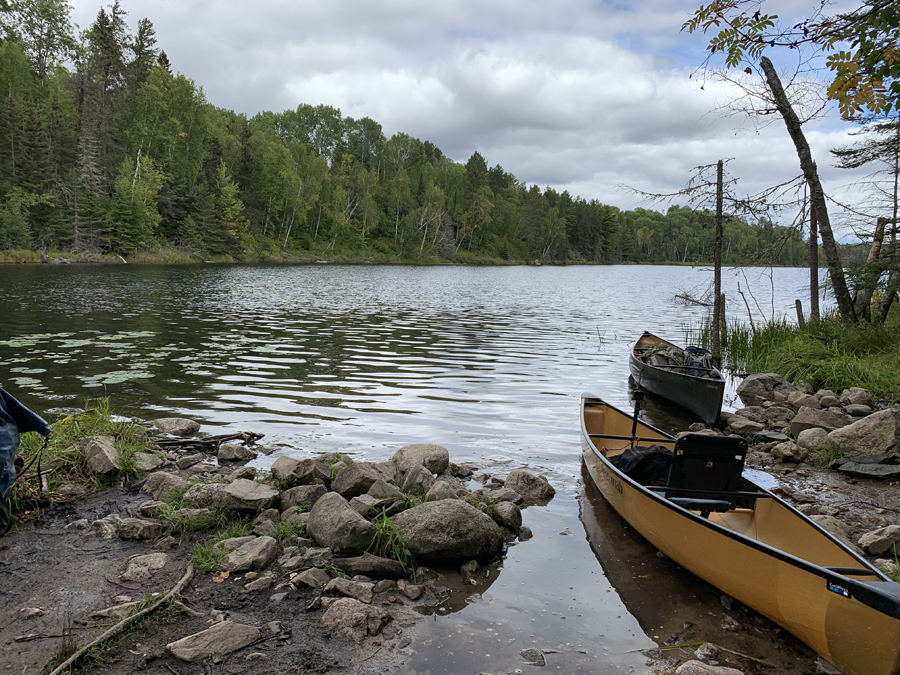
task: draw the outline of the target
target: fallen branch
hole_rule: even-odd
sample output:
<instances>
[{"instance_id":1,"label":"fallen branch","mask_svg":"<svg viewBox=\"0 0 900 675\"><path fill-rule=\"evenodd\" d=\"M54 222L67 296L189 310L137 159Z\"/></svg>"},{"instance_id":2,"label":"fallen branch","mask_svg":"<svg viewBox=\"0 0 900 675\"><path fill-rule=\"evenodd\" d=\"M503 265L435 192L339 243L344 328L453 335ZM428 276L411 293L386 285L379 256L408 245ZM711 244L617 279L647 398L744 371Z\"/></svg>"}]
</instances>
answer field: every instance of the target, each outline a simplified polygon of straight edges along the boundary
<instances>
[{"instance_id":1,"label":"fallen branch","mask_svg":"<svg viewBox=\"0 0 900 675\"><path fill-rule=\"evenodd\" d=\"M97 638L77 651L64 662L49 673L49 675L59 675L69 668L94 647L121 633L129 626L133 624L141 618L148 615L180 593L189 582L193 576L194 571L192 563L188 563L185 574L171 591L147 608L123 620L105 632Z\"/></svg>"}]
</instances>

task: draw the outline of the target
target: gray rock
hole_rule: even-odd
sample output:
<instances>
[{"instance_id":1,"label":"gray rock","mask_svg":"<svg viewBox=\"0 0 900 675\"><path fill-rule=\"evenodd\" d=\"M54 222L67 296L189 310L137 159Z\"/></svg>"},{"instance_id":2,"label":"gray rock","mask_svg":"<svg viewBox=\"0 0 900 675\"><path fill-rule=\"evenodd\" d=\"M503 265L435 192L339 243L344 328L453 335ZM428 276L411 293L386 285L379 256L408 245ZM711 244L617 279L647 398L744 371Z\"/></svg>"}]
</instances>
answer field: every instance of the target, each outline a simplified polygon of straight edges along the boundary
<instances>
[{"instance_id":1,"label":"gray rock","mask_svg":"<svg viewBox=\"0 0 900 675\"><path fill-rule=\"evenodd\" d=\"M299 511L295 508L281 514L281 522L286 522L305 527L308 523L310 512L303 512Z\"/></svg>"},{"instance_id":2,"label":"gray rock","mask_svg":"<svg viewBox=\"0 0 900 675\"><path fill-rule=\"evenodd\" d=\"M336 636L350 640L358 644L368 636L377 636L391 620L391 616L385 611L351 598L339 598L332 603L324 613L321 619L322 624Z\"/></svg>"},{"instance_id":3,"label":"gray rock","mask_svg":"<svg viewBox=\"0 0 900 675\"><path fill-rule=\"evenodd\" d=\"M296 575L293 580L302 583L307 586L312 588L316 588L327 585L331 579L330 575L322 569L314 567L315 568L308 569Z\"/></svg>"},{"instance_id":4,"label":"gray rock","mask_svg":"<svg viewBox=\"0 0 900 675\"><path fill-rule=\"evenodd\" d=\"M179 458L176 462L176 466L181 470L185 470L201 462L205 456L203 453L196 453Z\"/></svg>"},{"instance_id":5,"label":"gray rock","mask_svg":"<svg viewBox=\"0 0 900 675\"><path fill-rule=\"evenodd\" d=\"M852 457L863 455L891 453L900 449L900 408L889 408L874 413L849 425L830 432L828 438L839 453L847 457Z\"/></svg>"},{"instance_id":6,"label":"gray rock","mask_svg":"<svg viewBox=\"0 0 900 675\"><path fill-rule=\"evenodd\" d=\"M401 490L407 494L426 494L434 484L435 480L426 467L417 464L412 466L406 473Z\"/></svg>"},{"instance_id":7,"label":"gray rock","mask_svg":"<svg viewBox=\"0 0 900 675\"><path fill-rule=\"evenodd\" d=\"M411 600L415 601L422 597L425 590L423 586L418 584L413 584L404 579L397 580L398 591L403 595Z\"/></svg>"},{"instance_id":8,"label":"gray rock","mask_svg":"<svg viewBox=\"0 0 900 675\"><path fill-rule=\"evenodd\" d=\"M843 390L840 397L840 403L845 406L856 405L863 405L868 406L872 399L872 395L870 391L859 387L850 387L850 388Z\"/></svg>"},{"instance_id":9,"label":"gray rock","mask_svg":"<svg viewBox=\"0 0 900 675\"><path fill-rule=\"evenodd\" d=\"M239 624L231 621L222 621L205 630L166 645L166 649L176 658L189 662L194 662L215 657L220 657L242 648L254 642L260 638L260 630L253 626Z\"/></svg>"},{"instance_id":10,"label":"gray rock","mask_svg":"<svg viewBox=\"0 0 900 675\"><path fill-rule=\"evenodd\" d=\"M254 481L243 479L237 479L230 483L195 484L183 495L182 502L185 506L221 508L233 510L253 510L266 509L275 504L279 497L279 492L273 488Z\"/></svg>"},{"instance_id":11,"label":"gray rock","mask_svg":"<svg viewBox=\"0 0 900 675\"><path fill-rule=\"evenodd\" d=\"M817 398L801 391L795 391L788 395L787 403L796 410L802 407L808 407L816 409L821 407Z\"/></svg>"},{"instance_id":12,"label":"gray rock","mask_svg":"<svg viewBox=\"0 0 900 675\"><path fill-rule=\"evenodd\" d=\"M834 391L825 389L821 389L816 391L814 395L821 402L822 398L837 398L837 397Z\"/></svg>"},{"instance_id":13,"label":"gray rock","mask_svg":"<svg viewBox=\"0 0 900 675\"><path fill-rule=\"evenodd\" d=\"M780 443L788 441L789 437L785 433L769 430L763 430L754 434L753 439L753 443Z\"/></svg>"},{"instance_id":14,"label":"gray rock","mask_svg":"<svg viewBox=\"0 0 900 675\"><path fill-rule=\"evenodd\" d=\"M789 395L798 390L780 375L772 373L756 373L744 378L737 388L736 392L745 404L761 406L765 401L782 402L787 402Z\"/></svg>"},{"instance_id":15,"label":"gray rock","mask_svg":"<svg viewBox=\"0 0 900 675\"><path fill-rule=\"evenodd\" d=\"M256 478L257 474L256 468L251 466L243 466L235 469L228 477L228 482L232 482L238 479L243 479L252 480Z\"/></svg>"},{"instance_id":16,"label":"gray rock","mask_svg":"<svg viewBox=\"0 0 900 675\"><path fill-rule=\"evenodd\" d=\"M331 479L331 467L320 459L310 459L298 460L284 456L276 459L271 468L272 474L287 487L292 487L297 485L328 484Z\"/></svg>"},{"instance_id":17,"label":"gray rock","mask_svg":"<svg viewBox=\"0 0 900 675\"><path fill-rule=\"evenodd\" d=\"M329 548L337 555L360 555L370 546L375 534L375 525L368 521L352 508L346 500L338 494L331 492L320 498L312 508L307 525L307 533L320 544Z\"/></svg>"},{"instance_id":18,"label":"gray rock","mask_svg":"<svg viewBox=\"0 0 900 675\"><path fill-rule=\"evenodd\" d=\"M339 494L347 500L360 495L366 494L373 484L379 480L383 480L381 471L371 463L360 462L352 464L340 471L332 484L331 489Z\"/></svg>"},{"instance_id":19,"label":"gray rock","mask_svg":"<svg viewBox=\"0 0 900 675\"><path fill-rule=\"evenodd\" d=\"M446 499L456 499L457 497L456 490L454 489L444 481L436 481L428 491L425 496L425 501L427 502L438 501Z\"/></svg>"},{"instance_id":20,"label":"gray rock","mask_svg":"<svg viewBox=\"0 0 900 675\"><path fill-rule=\"evenodd\" d=\"M774 405L766 409L764 416L764 420L768 425L775 426L779 426L783 427L786 423L792 419L794 415L794 411L790 408L778 405Z\"/></svg>"},{"instance_id":21,"label":"gray rock","mask_svg":"<svg viewBox=\"0 0 900 675\"><path fill-rule=\"evenodd\" d=\"M371 604L373 596L374 583L359 582L339 577L329 580L322 593L335 593L346 597L350 597L367 604Z\"/></svg>"},{"instance_id":22,"label":"gray rock","mask_svg":"<svg viewBox=\"0 0 900 675\"><path fill-rule=\"evenodd\" d=\"M396 487L383 479L379 479L370 487L367 493L370 496L380 500L385 499L389 499L393 501L400 499L404 499L403 493Z\"/></svg>"},{"instance_id":23,"label":"gray rock","mask_svg":"<svg viewBox=\"0 0 900 675\"><path fill-rule=\"evenodd\" d=\"M300 506L304 506L307 511L323 496L329 491L324 485L318 484L316 485L304 485L291 488L281 493L280 502L280 509L283 513L294 507Z\"/></svg>"},{"instance_id":24,"label":"gray rock","mask_svg":"<svg viewBox=\"0 0 900 675\"><path fill-rule=\"evenodd\" d=\"M793 420L790 425L792 435L796 438L804 430L816 427L824 429L829 432L846 426L850 423L844 415L838 414L825 410L818 410L806 407L802 407Z\"/></svg>"},{"instance_id":25,"label":"gray rock","mask_svg":"<svg viewBox=\"0 0 900 675\"><path fill-rule=\"evenodd\" d=\"M834 517L829 515L811 515L810 518L824 529L842 541L848 544L855 549L857 545L851 540L852 529L850 526Z\"/></svg>"},{"instance_id":26,"label":"gray rock","mask_svg":"<svg viewBox=\"0 0 900 675\"><path fill-rule=\"evenodd\" d=\"M819 656L816 662L816 675L844 675L842 671L838 669L825 659L823 657Z\"/></svg>"},{"instance_id":27,"label":"gray rock","mask_svg":"<svg viewBox=\"0 0 900 675\"><path fill-rule=\"evenodd\" d=\"M221 570L233 572L253 569L257 570L262 569L266 566L275 558L278 548L276 540L268 536L261 536L247 542L227 555L222 561Z\"/></svg>"},{"instance_id":28,"label":"gray rock","mask_svg":"<svg viewBox=\"0 0 900 675\"><path fill-rule=\"evenodd\" d=\"M123 581L130 582L142 581L150 578L152 573L164 567L168 560L168 556L164 553L155 553L146 555L134 556L129 561L127 567L121 578Z\"/></svg>"},{"instance_id":29,"label":"gray rock","mask_svg":"<svg viewBox=\"0 0 900 675\"><path fill-rule=\"evenodd\" d=\"M514 533L518 533L522 523L522 517L521 510L513 502L498 502L496 512L491 515L492 519L499 525Z\"/></svg>"},{"instance_id":30,"label":"gray rock","mask_svg":"<svg viewBox=\"0 0 900 675\"><path fill-rule=\"evenodd\" d=\"M200 429L200 424L192 420L181 418L161 418L153 421L156 428L160 430L161 432L183 437L194 436Z\"/></svg>"},{"instance_id":31,"label":"gray rock","mask_svg":"<svg viewBox=\"0 0 900 675\"><path fill-rule=\"evenodd\" d=\"M840 408L841 405L839 399L835 396L824 396L819 399L820 406L823 408Z\"/></svg>"},{"instance_id":32,"label":"gray rock","mask_svg":"<svg viewBox=\"0 0 900 675\"><path fill-rule=\"evenodd\" d=\"M93 474L106 475L123 470L117 450L115 449L113 437L100 435L88 438L81 452L88 468Z\"/></svg>"},{"instance_id":33,"label":"gray rock","mask_svg":"<svg viewBox=\"0 0 900 675\"><path fill-rule=\"evenodd\" d=\"M135 518L120 518L117 525L117 533L119 538L129 540L148 540L157 536L162 533L163 528L161 524L156 522Z\"/></svg>"},{"instance_id":34,"label":"gray rock","mask_svg":"<svg viewBox=\"0 0 900 675\"><path fill-rule=\"evenodd\" d=\"M327 548L308 548L306 552L302 554L294 556L282 563L282 567L287 570L305 569L311 567L321 567L332 561L333 557L331 550Z\"/></svg>"},{"instance_id":35,"label":"gray rock","mask_svg":"<svg viewBox=\"0 0 900 675\"><path fill-rule=\"evenodd\" d=\"M827 446L828 440L828 432L824 429L817 426L801 431L797 437L797 445L807 450L816 451L823 449Z\"/></svg>"},{"instance_id":36,"label":"gray rock","mask_svg":"<svg viewBox=\"0 0 900 675\"><path fill-rule=\"evenodd\" d=\"M156 472L147 477L142 486L141 492L151 495L154 499L159 500L167 491L178 492L182 492L187 488L188 484L184 479L176 475L164 472Z\"/></svg>"},{"instance_id":37,"label":"gray rock","mask_svg":"<svg viewBox=\"0 0 900 675\"><path fill-rule=\"evenodd\" d=\"M749 419L739 415L734 415L729 421L725 431L731 434L747 437L751 437L765 430L764 424Z\"/></svg>"},{"instance_id":38,"label":"gray rock","mask_svg":"<svg viewBox=\"0 0 900 675\"><path fill-rule=\"evenodd\" d=\"M842 463L838 469L841 473L855 477L869 478L883 480L900 478L900 466L896 465L890 465L866 463L851 461L847 461Z\"/></svg>"},{"instance_id":39,"label":"gray rock","mask_svg":"<svg viewBox=\"0 0 900 675\"><path fill-rule=\"evenodd\" d=\"M533 533L531 529L526 526L521 526L518 532L518 537L520 541L525 541L529 540L533 537Z\"/></svg>"},{"instance_id":40,"label":"gray rock","mask_svg":"<svg viewBox=\"0 0 900 675\"><path fill-rule=\"evenodd\" d=\"M412 444L400 448L391 460L401 473L405 474L416 466L424 466L432 474L441 474L449 467L449 453L447 449L441 446L433 444Z\"/></svg>"},{"instance_id":41,"label":"gray rock","mask_svg":"<svg viewBox=\"0 0 900 675\"><path fill-rule=\"evenodd\" d=\"M524 662L531 666L542 667L546 666L546 660L543 653L539 649L531 648L520 651L520 655Z\"/></svg>"},{"instance_id":42,"label":"gray rock","mask_svg":"<svg viewBox=\"0 0 900 675\"><path fill-rule=\"evenodd\" d=\"M236 443L222 443L219 447L217 454L217 458L221 461L241 461L253 459L257 456L256 451L252 449Z\"/></svg>"},{"instance_id":43,"label":"gray rock","mask_svg":"<svg viewBox=\"0 0 900 675\"><path fill-rule=\"evenodd\" d=\"M890 554L894 556L900 555L900 525L890 525L864 534L858 541L859 546L867 553L871 555L879 555Z\"/></svg>"},{"instance_id":44,"label":"gray rock","mask_svg":"<svg viewBox=\"0 0 900 675\"><path fill-rule=\"evenodd\" d=\"M236 550L245 544L256 539L256 536L249 535L251 536L235 537L226 539L214 544L213 551L217 553L230 553Z\"/></svg>"},{"instance_id":45,"label":"gray rock","mask_svg":"<svg viewBox=\"0 0 900 675\"><path fill-rule=\"evenodd\" d=\"M137 508L139 514L147 518L152 518L157 516L162 508L168 506L165 502L154 500L149 500L141 503Z\"/></svg>"},{"instance_id":46,"label":"gray rock","mask_svg":"<svg viewBox=\"0 0 900 675\"><path fill-rule=\"evenodd\" d=\"M394 502L391 500L379 500L366 494L353 497L349 502L350 506L356 511L362 515L380 510L382 504L385 508Z\"/></svg>"},{"instance_id":47,"label":"gray rock","mask_svg":"<svg viewBox=\"0 0 900 675\"><path fill-rule=\"evenodd\" d=\"M848 414L855 417L863 417L872 414L873 411L871 407L867 405L857 404L848 404L844 406L844 411Z\"/></svg>"},{"instance_id":48,"label":"gray rock","mask_svg":"<svg viewBox=\"0 0 900 675\"><path fill-rule=\"evenodd\" d=\"M801 447L797 444L791 441L787 441L777 445L772 449L771 454L775 457L780 459L784 462L789 462L798 463L803 461L808 455L809 451Z\"/></svg>"},{"instance_id":49,"label":"gray rock","mask_svg":"<svg viewBox=\"0 0 900 675\"><path fill-rule=\"evenodd\" d=\"M135 469L140 472L149 472L158 468L165 463L164 459L155 454L146 452L135 452L132 456L132 462Z\"/></svg>"},{"instance_id":50,"label":"gray rock","mask_svg":"<svg viewBox=\"0 0 900 675\"><path fill-rule=\"evenodd\" d=\"M755 422L763 423L766 410L766 408L759 406L747 406L737 410L733 413L736 415Z\"/></svg>"},{"instance_id":51,"label":"gray rock","mask_svg":"<svg viewBox=\"0 0 900 675\"><path fill-rule=\"evenodd\" d=\"M435 502L427 502L394 516L393 521L413 555L421 562L437 560L489 560L499 555L502 550L503 542L502 530L489 516L462 500L444 500Z\"/></svg>"},{"instance_id":52,"label":"gray rock","mask_svg":"<svg viewBox=\"0 0 900 675\"><path fill-rule=\"evenodd\" d=\"M256 516L252 524L252 532L256 535L276 536L278 526L281 521L281 517L278 509L267 509Z\"/></svg>"},{"instance_id":53,"label":"gray rock","mask_svg":"<svg viewBox=\"0 0 900 675\"><path fill-rule=\"evenodd\" d=\"M886 574L895 578L900 572L900 566L894 560L884 559L876 559L873 563Z\"/></svg>"},{"instance_id":54,"label":"gray rock","mask_svg":"<svg viewBox=\"0 0 900 675\"><path fill-rule=\"evenodd\" d=\"M255 592L261 590L266 590L272 587L275 581L275 578L271 576L262 576L247 583L244 587L247 592Z\"/></svg>"},{"instance_id":55,"label":"gray rock","mask_svg":"<svg viewBox=\"0 0 900 675\"><path fill-rule=\"evenodd\" d=\"M674 671L675 675L743 675L743 671L728 667L710 665L693 659L682 664Z\"/></svg>"},{"instance_id":56,"label":"gray rock","mask_svg":"<svg viewBox=\"0 0 900 675\"><path fill-rule=\"evenodd\" d=\"M555 490L544 476L537 476L523 470L513 470L507 476L504 486L509 489L513 490L526 499L547 499L552 498L555 494Z\"/></svg>"},{"instance_id":57,"label":"gray rock","mask_svg":"<svg viewBox=\"0 0 900 675\"><path fill-rule=\"evenodd\" d=\"M709 643L704 643L695 650L695 655L699 658L705 660L713 660L718 657L719 651L715 644Z\"/></svg>"}]
</instances>

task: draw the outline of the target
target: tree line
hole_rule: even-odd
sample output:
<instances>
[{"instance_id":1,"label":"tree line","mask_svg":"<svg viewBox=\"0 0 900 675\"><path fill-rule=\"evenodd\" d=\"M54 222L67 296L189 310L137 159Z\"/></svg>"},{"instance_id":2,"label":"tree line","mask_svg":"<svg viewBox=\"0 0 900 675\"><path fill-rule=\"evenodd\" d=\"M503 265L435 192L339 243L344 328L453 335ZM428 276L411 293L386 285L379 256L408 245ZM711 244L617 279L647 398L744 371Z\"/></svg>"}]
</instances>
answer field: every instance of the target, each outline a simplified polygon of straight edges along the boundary
<instances>
[{"instance_id":1,"label":"tree line","mask_svg":"<svg viewBox=\"0 0 900 675\"><path fill-rule=\"evenodd\" d=\"M0 1L0 106L0 248L112 253L123 255L173 246L203 258L335 257L384 260L486 260L668 263L710 261L713 243L713 214L707 210L672 205L666 213L641 208L629 211L523 182L498 164L492 167L477 151L463 164L446 157L436 145L399 132L387 139L379 123L369 118L352 119L331 106L302 104L294 110L246 116L211 105L195 82L174 71L164 51L158 48L153 24L144 17L131 32L119 1L100 9L92 25L76 36L66 0ZM749 222L735 216L725 223L723 262L735 264L764 261L780 264L804 264L809 250L799 231L767 221Z\"/></svg>"}]
</instances>

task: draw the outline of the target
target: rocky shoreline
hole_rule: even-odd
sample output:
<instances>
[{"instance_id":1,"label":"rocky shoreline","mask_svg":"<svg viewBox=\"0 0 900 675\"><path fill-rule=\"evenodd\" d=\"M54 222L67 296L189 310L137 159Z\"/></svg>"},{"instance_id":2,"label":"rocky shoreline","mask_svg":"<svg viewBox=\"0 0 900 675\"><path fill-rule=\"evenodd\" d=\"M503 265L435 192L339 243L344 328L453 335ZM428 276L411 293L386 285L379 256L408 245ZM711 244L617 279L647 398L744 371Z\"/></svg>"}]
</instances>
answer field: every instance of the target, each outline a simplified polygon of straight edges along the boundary
<instances>
[{"instance_id":1,"label":"rocky shoreline","mask_svg":"<svg viewBox=\"0 0 900 675\"><path fill-rule=\"evenodd\" d=\"M451 463L446 448L431 444L405 445L388 462L354 462L349 456L331 453L303 460L280 456L265 475L245 464L264 450L256 433L197 438L198 423L172 418L155 421L157 452L135 452L128 461L145 474L139 479L47 511L44 522L0 542L0 562L12 570L0 584L5 600L0 609L0 640L4 646L4 662L18 672L47 672L79 646L142 611L177 579L184 588L138 624L81 657L82 665L102 665L103 672L187 672L185 664L229 663L240 672L321 672L388 672L409 654L410 635L423 617L413 607L438 606L453 594L476 588L501 558L508 543L532 537L522 522L522 511L528 504L544 503L556 493L545 478L515 469L504 478L475 474L476 467ZM122 475L123 460L112 436L86 438L79 448L88 471L105 480ZM83 573L73 574L67 561L88 555ZM16 584L16 578L39 579L46 574L49 583ZM114 662L105 665L95 652L115 653ZM45 554L48 538L61 553Z\"/></svg>"}]
</instances>

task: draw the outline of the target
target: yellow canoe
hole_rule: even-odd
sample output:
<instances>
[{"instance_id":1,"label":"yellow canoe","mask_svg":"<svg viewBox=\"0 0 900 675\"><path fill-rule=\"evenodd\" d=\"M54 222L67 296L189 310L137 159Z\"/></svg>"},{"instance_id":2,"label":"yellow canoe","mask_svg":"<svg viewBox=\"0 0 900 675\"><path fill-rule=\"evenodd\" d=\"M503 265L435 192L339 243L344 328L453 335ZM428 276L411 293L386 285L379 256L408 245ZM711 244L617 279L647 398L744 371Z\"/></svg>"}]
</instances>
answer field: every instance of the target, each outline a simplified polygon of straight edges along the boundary
<instances>
[{"instance_id":1,"label":"yellow canoe","mask_svg":"<svg viewBox=\"0 0 900 675\"><path fill-rule=\"evenodd\" d=\"M802 513L739 474L743 463L742 439L691 434L680 441L653 426L638 422L634 430L640 446L658 445L676 453L670 478L647 487L630 478L611 461L633 446L633 417L597 397L586 394L582 396L582 453L588 472L604 498L632 526L654 546L682 566L788 630L847 675L900 675L900 586ZM711 484L726 474L731 473L726 485ZM738 485L733 471L723 469L728 464L737 464Z\"/></svg>"}]
</instances>

